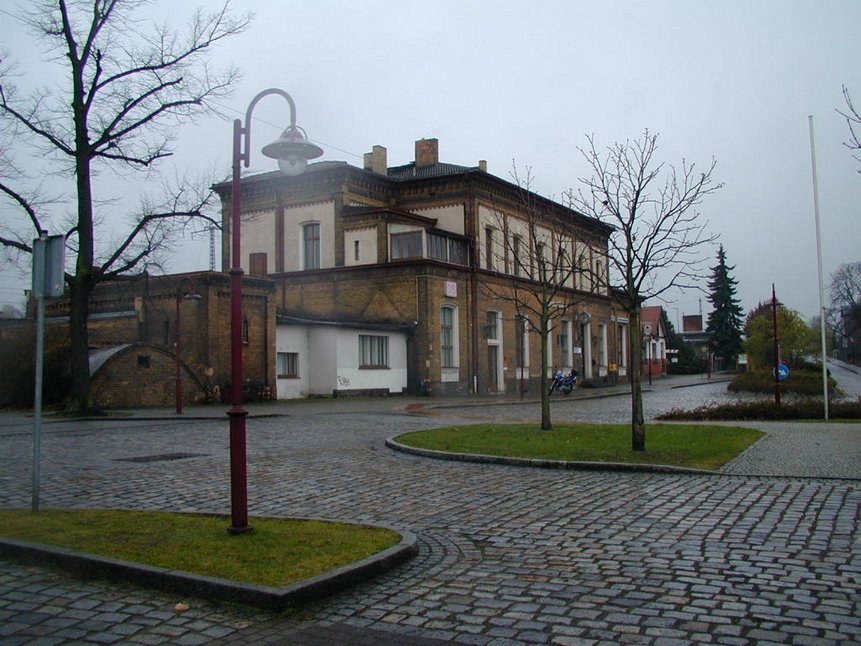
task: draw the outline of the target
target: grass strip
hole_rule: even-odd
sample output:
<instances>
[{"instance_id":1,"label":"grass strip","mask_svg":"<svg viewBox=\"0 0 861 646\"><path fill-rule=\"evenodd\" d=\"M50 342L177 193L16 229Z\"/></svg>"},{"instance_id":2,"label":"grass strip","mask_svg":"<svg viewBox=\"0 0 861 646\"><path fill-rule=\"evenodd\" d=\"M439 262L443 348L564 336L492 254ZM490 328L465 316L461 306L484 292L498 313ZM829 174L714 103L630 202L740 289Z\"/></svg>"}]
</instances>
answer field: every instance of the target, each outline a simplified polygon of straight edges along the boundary
<instances>
[{"instance_id":1,"label":"grass strip","mask_svg":"<svg viewBox=\"0 0 861 646\"><path fill-rule=\"evenodd\" d=\"M678 424L648 424L646 428L646 452L634 452L631 447L631 426L624 424L555 424L550 431L541 430L534 424L478 424L442 428L405 434L398 437L397 441L413 447L444 451L539 459L596 462L646 463L714 470L731 460L765 434L757 430L737 427Z\"/></svg>"},{"instance_id":2,"label":"grass strip","mask_svg":"<svg viewBox=\"0 0 861 646\"><path fill-rule=\"evenodd\" d=\"M251 583L280 587L356 562L399 543L402 537L396 532L383 528L309 520L257 518L251 520L254 532L233 535L227 532L228 519L217 516L160 512L106 510L45 510L39 511L0 509L0 536L41 543L144 564Z\"/></svg>"}]
</instances>

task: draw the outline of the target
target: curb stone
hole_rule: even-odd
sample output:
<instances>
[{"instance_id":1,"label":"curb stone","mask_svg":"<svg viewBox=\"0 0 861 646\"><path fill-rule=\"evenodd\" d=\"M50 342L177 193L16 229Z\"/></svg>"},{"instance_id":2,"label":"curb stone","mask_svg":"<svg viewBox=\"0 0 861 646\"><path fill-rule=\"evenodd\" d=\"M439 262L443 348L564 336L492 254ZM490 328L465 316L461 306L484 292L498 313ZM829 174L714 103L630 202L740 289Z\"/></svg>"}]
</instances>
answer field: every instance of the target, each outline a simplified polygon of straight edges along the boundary
<instances>
[{"instance_id":1,"label":"curb stone","mask_svg":"<svg viewBox=\"0 0 861 646\"><path fill-rule=\"evenodd\" d=\"M417 555L418 551L417 538L413 532L396 529L386 525L376 524L372 526L393 530L401 536L400 543L359 561L280 588L214 577L111 558L54 546L0 537L0 557L59 568L81 578L100 578L116 581L132 582L140 586L167 592L180 593L205 599L240 603L268 610L279 611L320 599L372 578L392 569ZM316 518L303 520L315 520L361 525Z\"/></svg>"},{"instance_id":2,"label":"curb stone","mask_svg":"<svg viewBox=\"0 0 861 646\"><path fill-rule=\"evenodd\" d=\"M703 475L724 475L719 472L692 468L663 465L606 462L569 461L531 458L521 458L480 454L458 453L412 447L397 442L397 435L385 439L386 446L394 450L409 454L436 459L484 464L491 464L549 469L637 472Z\"/></svg>"}]
</instances>

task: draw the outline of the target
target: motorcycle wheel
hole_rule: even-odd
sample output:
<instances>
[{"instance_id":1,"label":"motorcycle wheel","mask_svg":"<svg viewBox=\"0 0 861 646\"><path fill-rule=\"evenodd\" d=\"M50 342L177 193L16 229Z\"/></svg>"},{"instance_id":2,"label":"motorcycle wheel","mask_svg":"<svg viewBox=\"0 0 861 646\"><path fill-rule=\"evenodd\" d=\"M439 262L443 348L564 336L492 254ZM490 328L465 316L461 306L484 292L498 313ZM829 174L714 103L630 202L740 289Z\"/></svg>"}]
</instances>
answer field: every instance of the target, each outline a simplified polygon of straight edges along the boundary
<instances>
[{"instance_id":1,"label":"motorcycle wheel","mask_svg":"<svg viewBox=\"0 0 861 646\"><path fill-rule=\"evenodd\" d=\"M572 391L572 387L568 386L563 386L562 390L563 394L567 396L568 394L569 396Z\"/></svg>"},{"instance_id":2,"label":"motorcycle wheel","mask_svg":"<svg viewBox=\"0 0 861 646\"><path fill-rule=\"evenodd\" d=\"M548 395L552 395L556 389L558 384L557 383L555 380L551 385L549 391Z\"/></svg>"}]
</instances>

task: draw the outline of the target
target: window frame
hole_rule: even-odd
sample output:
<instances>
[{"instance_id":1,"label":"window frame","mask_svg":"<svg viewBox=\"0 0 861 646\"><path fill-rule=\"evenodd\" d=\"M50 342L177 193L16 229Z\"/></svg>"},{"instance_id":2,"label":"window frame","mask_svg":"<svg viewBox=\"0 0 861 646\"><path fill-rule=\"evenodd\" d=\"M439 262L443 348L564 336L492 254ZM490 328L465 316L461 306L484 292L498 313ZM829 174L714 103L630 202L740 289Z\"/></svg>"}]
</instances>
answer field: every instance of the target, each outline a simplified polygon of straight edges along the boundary
<instances>
[{"instance_id":1,"label":"window frame","mask_svg":"<svg viewBox=\"0 0 861 646\"><path fill-rule=\"evenodd\" d=\"M522 262L523 236L520 234L514 234L512 237L512 274L516 277L520 277L522 274Z\"/></svg>"},{"instance_id":2,"label":"window frame","mask_svg":"<svg viewBox=\"0 0 861 646\"><path fill-rule=\"evenodd\" d=\"M413 231L405 231L390 234L391 260L409 260L423 257L423 231L419 230Z\"/></svg>"},{"instance_id":3,"label":"window frame","mask_svg":"<svg viewBox=\"0 0 861 646\"><path fill-rule=\"evenodd\" d=\"M299 366L299 352L276 352L276 377L282 379L300 379ZM285 371L281 372L281 356L285 357ZM294 359L291 361L291 356ZM291 369L291 363L292 365L292 372Z\"/></svg>"},{"instance_id":4,"label":"window frame","mask_svg":"<svg viewBox=\"0 0 861 646\"><path fill-rule=\"evenodd\" d=\"M449 262L449 238L443 235L429 232L428 235L428 250L427 252L428 258L445 262Z\"/></svg>"},{"instance_id":5,"label":"window frame","mask_svg":"<svg viewBox=\"0 0 861 646\"><path fill-rule=\"evenodd\" d=\"M441 306L440 311L440 364L442 369L450 369L459 368L458 310L455 305L447 304Z\"/></svg>"},{"instance_id":6,"label":"window frame","mask_svg":"<svg viewBox=\"0 0 861 646\"><path fill-rule=\"evenodd\" d=\"M485 337L488 342L499 342L499 324L501 317L501 313L497 310L492 309L486 311L485 328Z\"/></svg>"},{"instance_id":7,"label":"window frame","mask_svg":"<svg viewBox=\"0 0 861 646\"><path fill-rule=\"evenodd\" d=\"M494 256L495 256L495 228L491 226L485 226L485 268L489 271L495 271L496 264Z\"/></svg>"},{"instance_id":8,"label":"window frame","mask_svg":"<svg viewBox=\"0 0 861 646\"><path fill-rule=\"evenodd\" d=\"M321 268L321 227L319 222L314 221L302 224L303 264L303 270L315 270Z\"/></svg>"},{"instance_id":9,"label":"window frame","mask_svg":"<svg viewBox=\"0 0 861 646\"><path fill-rule=\"evenodd\" d=\"M448 255L450 263L462 266L468 266L469 248L466 241L450 237L448 240Z\"/></svg>"},{"instance_id":10,"label":"window frame","mask_svg":"<svg viewBox=\"0 0 861 646\"><path fill-rule=\"evenodd\" d=\"M359 370L389 369L389 335L358 334L358 366Z\"/></svg>"}]
</instances>

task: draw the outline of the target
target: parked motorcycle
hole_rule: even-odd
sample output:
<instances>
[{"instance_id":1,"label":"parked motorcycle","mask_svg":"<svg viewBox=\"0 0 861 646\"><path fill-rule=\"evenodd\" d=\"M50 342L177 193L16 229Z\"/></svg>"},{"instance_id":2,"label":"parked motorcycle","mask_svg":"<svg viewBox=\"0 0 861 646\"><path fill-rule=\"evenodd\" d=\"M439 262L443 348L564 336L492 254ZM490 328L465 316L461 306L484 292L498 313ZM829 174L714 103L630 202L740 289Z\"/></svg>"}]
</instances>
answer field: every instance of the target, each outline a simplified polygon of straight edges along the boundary
<instances>
[{"instance_id":1,"label":"parked motorcycle","mask_svg":"<svg viewBox=\"0 0 861 646\"><path fill-rule=\"evenodd\" d=\"M550 396L556 391L560 391L565 395L570 395L570 394L576 386L578 378L578 373L574 368L568 374L564 374L560 369L554 376L549 391Z\"/></svg>"}]
</instances>

